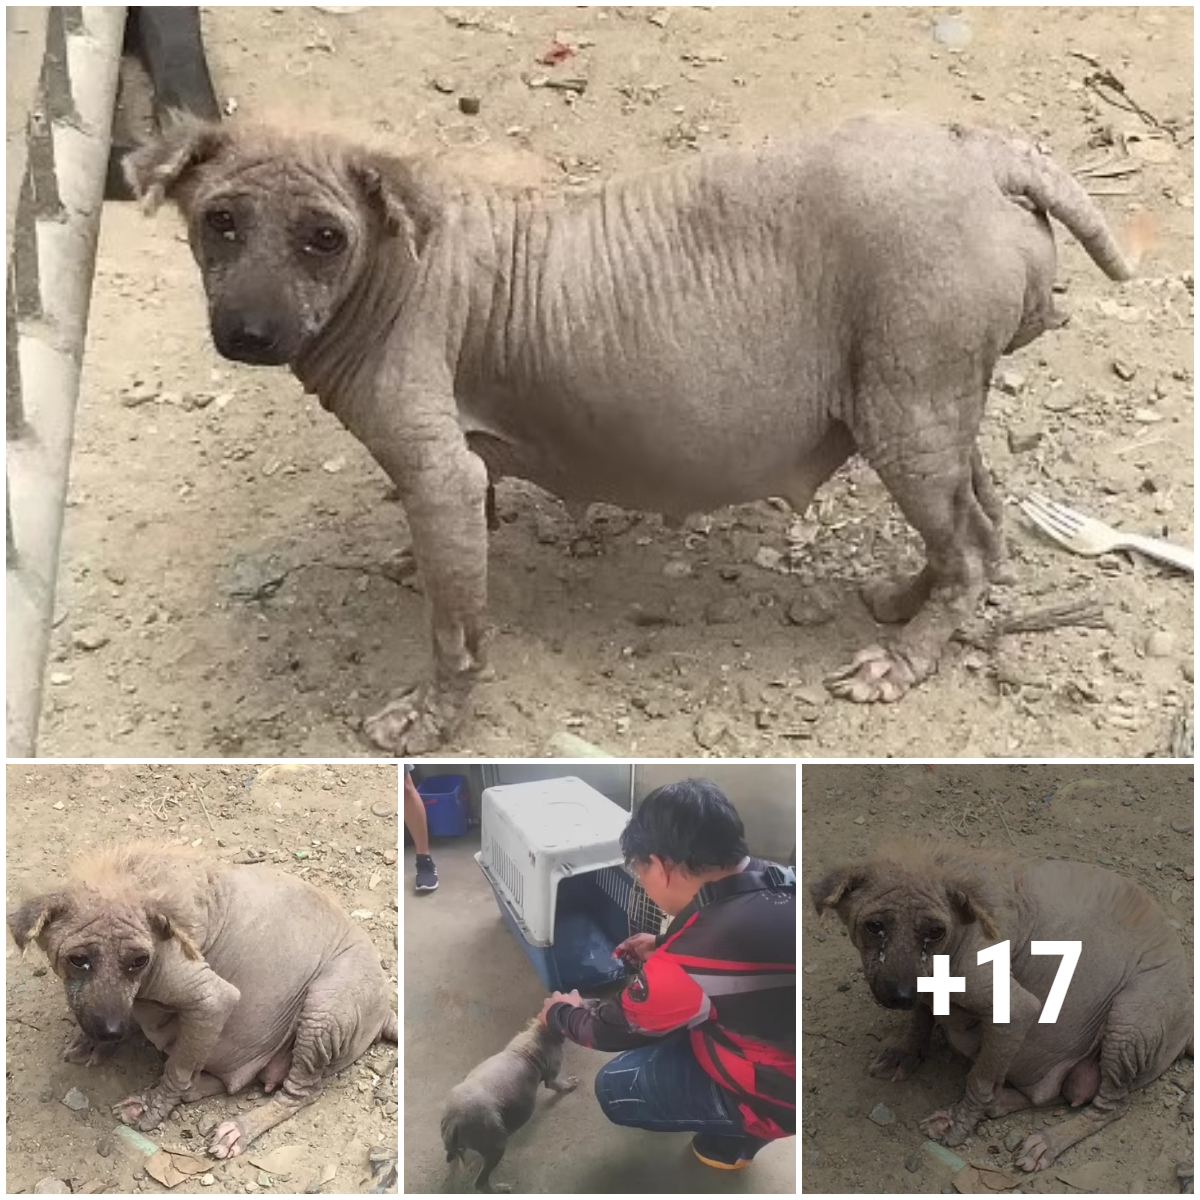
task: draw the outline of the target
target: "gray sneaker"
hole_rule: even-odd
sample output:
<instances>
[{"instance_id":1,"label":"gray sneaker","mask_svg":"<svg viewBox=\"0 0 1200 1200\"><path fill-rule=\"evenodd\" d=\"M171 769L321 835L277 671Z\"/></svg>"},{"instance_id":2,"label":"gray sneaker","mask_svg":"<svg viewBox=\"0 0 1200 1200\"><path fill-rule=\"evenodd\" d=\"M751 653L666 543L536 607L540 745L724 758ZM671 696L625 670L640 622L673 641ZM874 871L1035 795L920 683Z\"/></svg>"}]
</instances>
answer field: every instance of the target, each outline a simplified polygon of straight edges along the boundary
<instances>
[{"instance_id":1,"label":"gray sneaker","mask_svg":"<svg viewBox=\"0 0 1200 1200\"><path fill-rule=\"evenodd\" d=\"M437 889L439 884L436 868L432 857L428 855L416 855L416 876L415 891L420 892L429 892Z\"/></svg>"}]
</instances>

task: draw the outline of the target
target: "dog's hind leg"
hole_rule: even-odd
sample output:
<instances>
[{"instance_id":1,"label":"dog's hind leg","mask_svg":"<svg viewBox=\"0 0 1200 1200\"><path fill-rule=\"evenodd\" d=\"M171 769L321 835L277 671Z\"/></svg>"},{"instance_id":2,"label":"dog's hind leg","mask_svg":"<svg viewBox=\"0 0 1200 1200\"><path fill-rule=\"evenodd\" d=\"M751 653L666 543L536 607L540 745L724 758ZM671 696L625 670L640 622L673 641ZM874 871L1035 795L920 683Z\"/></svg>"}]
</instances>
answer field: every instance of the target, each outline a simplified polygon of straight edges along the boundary
<instances>
[{"instance_id":1,"label":"dog's hind leg","mask_svg":"<svg viewBox=\"0 0 1200 1200\"><path fill-rule=\"evenodd\" d=\"M496 1192L508 1193L511 1189L510 1185L497 1183L493 1184L490 1180L490 1174L502 1159L507 1143L507 1138L502 1136L498 1144L493 1144L483 1155L483 1163L474 1183L474 1187L477 1192L491 1193Z\"/></svg>"},{"instance_id":2,"label":"dog's hind leg","mask_svg":"<svg viewBox=\"0 0 1200 1200\"><path fill-rule=\"evenodd\" d=\"M301 1009L286 1075L269 1100L236 1118L221 1122L212 1132L209 1152L218 1158L231 1158L241 1153L261 1135L316 1099L326 1078L358 1059L379 1036L389 1017L378 961L370 944L363 941L341 954L311 982ZM282 1067L286 1051L281 1050L266 1067Z\"/></svg>"}]
</instances>

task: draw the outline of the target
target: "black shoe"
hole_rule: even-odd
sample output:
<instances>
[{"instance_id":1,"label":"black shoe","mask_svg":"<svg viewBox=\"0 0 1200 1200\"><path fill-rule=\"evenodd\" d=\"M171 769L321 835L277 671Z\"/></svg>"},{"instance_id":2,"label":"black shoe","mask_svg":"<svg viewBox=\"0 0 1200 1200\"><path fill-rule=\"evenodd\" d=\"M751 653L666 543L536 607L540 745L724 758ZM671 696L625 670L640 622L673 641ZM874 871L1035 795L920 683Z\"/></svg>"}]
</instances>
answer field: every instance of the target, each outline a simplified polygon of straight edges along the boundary
<instances>
[{"instance_id":1,"label":"black shoe","mask_svg":"<svg viewBox=\"0 0 1200 1200\"><path fill-rule=\"evenodd\" d=\"M704 1164L715 1168L729 1170L739 1170L749 1166L756 1148L748 1144L751 1140L744 1137L712 1134L696 1134L692 1140L691 1146L696 1157Z\"/></svg>"},{"instance_id":2,"label":"black shoe","mask_svg":"<svg viewBox=\"0 0 1200 1200\"><path fill-rule=\"evenodd\" d=\"M432 858L428 855L416 855L416 876L415 891L420 892L429 892L437 889L439 884L436 868Z\"/></svg>"}]
</instances>

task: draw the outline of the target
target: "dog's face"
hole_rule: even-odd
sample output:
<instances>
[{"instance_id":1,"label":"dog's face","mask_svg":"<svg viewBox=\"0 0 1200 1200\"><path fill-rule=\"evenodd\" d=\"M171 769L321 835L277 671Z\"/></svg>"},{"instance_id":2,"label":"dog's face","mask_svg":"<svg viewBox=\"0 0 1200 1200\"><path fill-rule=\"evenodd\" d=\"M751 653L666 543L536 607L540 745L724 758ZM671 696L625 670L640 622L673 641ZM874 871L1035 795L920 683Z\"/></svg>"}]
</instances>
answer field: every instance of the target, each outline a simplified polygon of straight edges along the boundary
<instances>
[{"instance_id":1,"label":"dog's face","mask_svg":"<svg viewBox=\"0 0 1200 1200\"><path fill-rule=\"evenodd\" d=\"M909 870L897 862L877 861L837 869L809 889L819 914L832 907L846 927L853 944L861 953L864 975L875 999L886 1008L911 1009L918 999L917 977L932 975L934 954L952 954L966 927L982 919L990 924L974 898L969 880Z\"/></svg>"},{"instance_id":2,"label":"dog's face","mask_svg":"<svg viewBox=\"0 0 1200 1200\"><path fill-rule=\"evenodd\" d=\"M71 889L34 898L8 916L8 925L22 951L33 940L45 951L52 969L63 980L68 1004L83 1032L98 1042L115 1042L124 1038L131 1028L133 1003L165 939L177 935L171 916L152 900L107 899L88 889ZM185 954L195 950L184 934Z\"/></svg>"},{"instance_id":3,"label":"dog's face","mask_svg":"<svg viewBox=\"0 0 1200 1200\"><path fill-rule=\"evenodd\" d=\"M134 152L126 159L126 172L136 192L152 206L164 197L175 201L188 222L189 240L203 278L214 345L224 357L252 365L293 364L331 320L368 265L397 233L415 260L417 224L380 159L335 145L229 132L221 126L181 124L161 140Z\"/></svg>"}]
</instances>

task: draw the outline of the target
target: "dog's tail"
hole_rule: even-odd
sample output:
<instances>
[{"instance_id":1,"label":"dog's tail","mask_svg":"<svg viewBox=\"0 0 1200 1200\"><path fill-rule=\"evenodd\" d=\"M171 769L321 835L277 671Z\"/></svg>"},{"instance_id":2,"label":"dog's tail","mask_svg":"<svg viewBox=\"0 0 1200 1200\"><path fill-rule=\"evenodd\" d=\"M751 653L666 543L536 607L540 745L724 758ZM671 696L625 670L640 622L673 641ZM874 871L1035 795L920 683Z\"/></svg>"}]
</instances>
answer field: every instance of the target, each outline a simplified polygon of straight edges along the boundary
<instances>
[{"instance_id":1,"label":"dog's tail","mask_svg":"<svg viewBox=\"0 0 1200 1200\"><path fill-rule=\"evenodd\" d=\"M464 1149L460 1137L457 1116L448 1110L442 1117L441 1128L443 1144L446 1151L446 1162L452 1162L457 1158L461 1159Z\"/></svg>"},{"instance_id":2,"label":"dog's tail","mask_svg":"<svg viewBox=\"0 0 1200 1200\"><path fill-rule=\"evenodd\" d=\"M1140 260L1150 247L1154 234L1147 220L1135 221L1131 227L1129 255L1123 251L1100 209L1081 184L1066 170L1027 142L976 129L955 126L952 131L960 138L980 138L986 145L987 157L998 186L1007 195L1022 198L1038 210L1054 217L1069 230L1100 269L1113 280L1121 281L1133 278Z\"/></svg>"}]
</instances>

